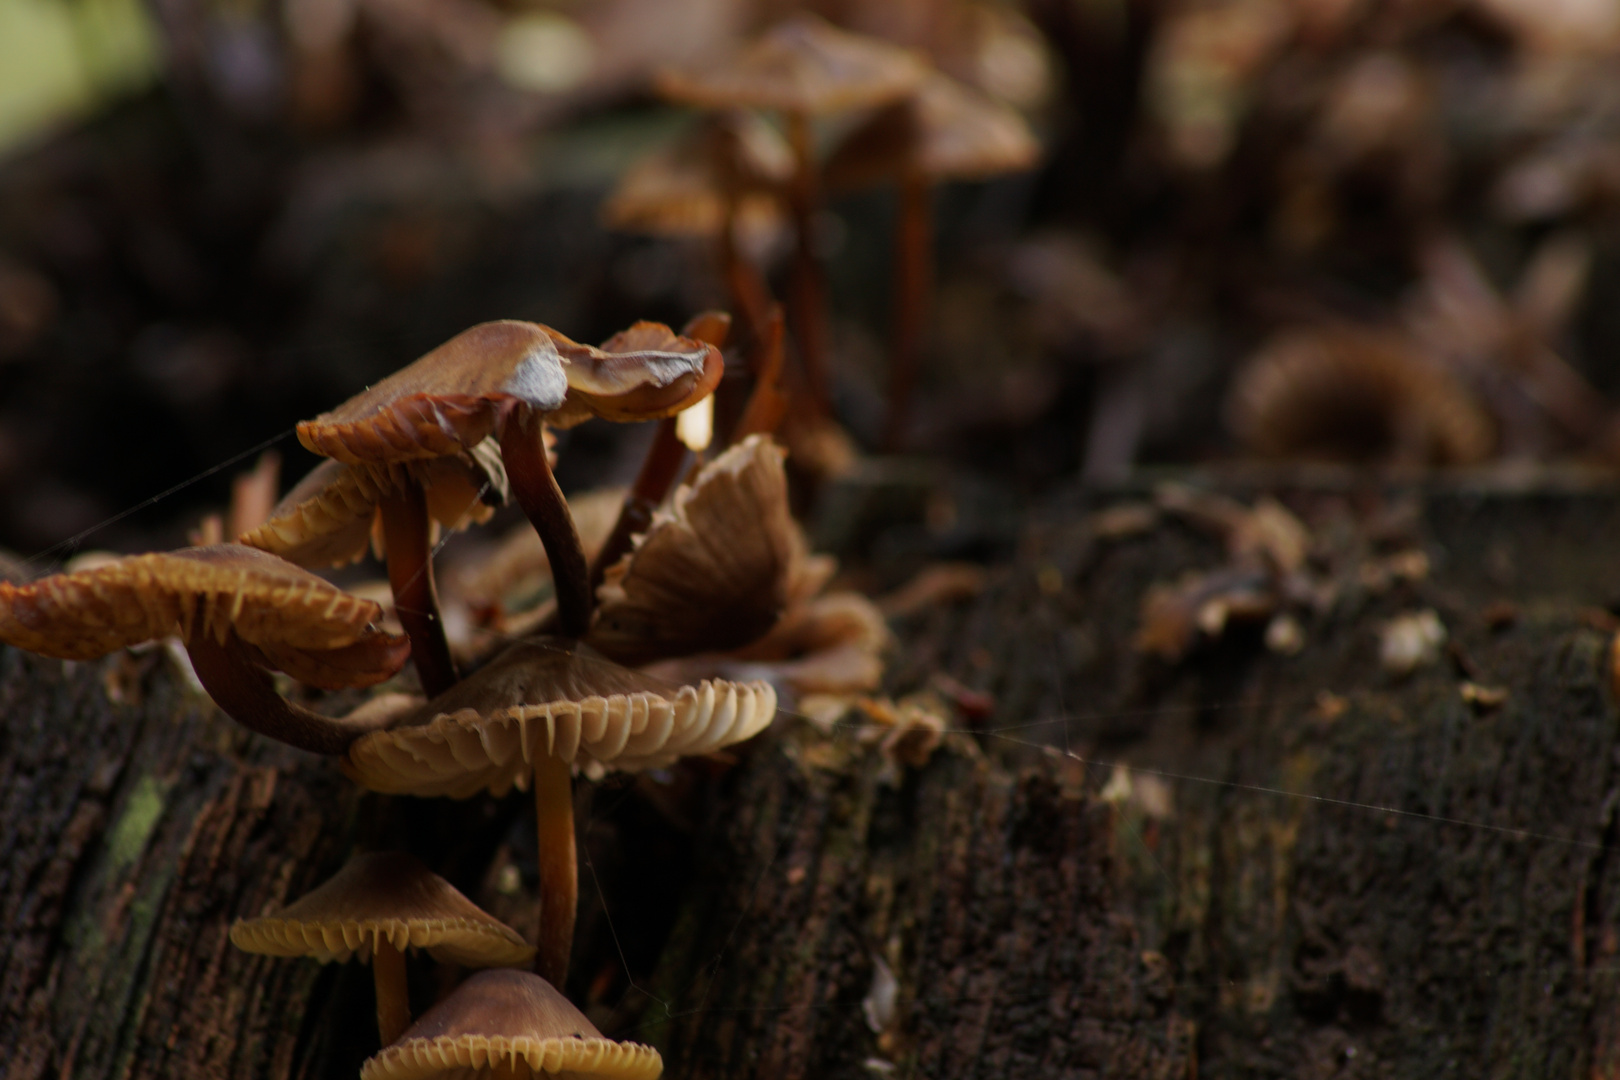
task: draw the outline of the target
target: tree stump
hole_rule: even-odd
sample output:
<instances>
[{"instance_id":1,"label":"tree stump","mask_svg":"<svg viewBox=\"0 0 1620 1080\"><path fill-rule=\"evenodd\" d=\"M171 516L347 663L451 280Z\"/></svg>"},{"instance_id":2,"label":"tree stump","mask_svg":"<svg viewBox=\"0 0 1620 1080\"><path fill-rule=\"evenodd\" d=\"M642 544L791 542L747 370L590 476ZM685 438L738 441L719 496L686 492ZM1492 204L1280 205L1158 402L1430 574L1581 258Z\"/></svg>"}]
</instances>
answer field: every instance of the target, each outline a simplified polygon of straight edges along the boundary
<instances>
[{"instance_id":1,"label":"tree stump","mask_svg":"<svg viewBox=\"0 0 1620 1080\"><path fill-rule=\"evenodd\" d=\"M657 1043L672 1077L1285 1076L1620 1075L1620 860L1616 860L1616 719L1608 663L1620 569L1603 542L1620 528L1620 500L1613 489L1528 490L1302 486L1281 494L1348 561L1334 602L1301 612L1303 648L1292 656L1267 650L1258 626L1202 637L1174 663L1134 647L1147 589L1226 560L1221 543L1167 514L1123 535L1095 513L1143 492L1072 496L1043 505L979 598L902 619L894 689L924 686L937 670L995 698L996 712L976 731L964 720L923 769L895 769L851 728L827 735L789 716L706 791L685 838L623 784L598 795L592 873L608 881L613 922L583 911L572 993L595 1000L622 943L626 979L646 994L609 1011L627 1036ZM524 824L517 802L384 799L353 791L333 765L239 732L176 678L157 652L70 666L0 652L0 803L5 835L0 887L8 943L0 973L0 1032L12 1077L350 1077L376 1043L363 971L237 954L226 939L230 919L279 905L325 879L356 846L409 846L484 903ZM1391 618L1431 608L1449 633L1440 661L1398 677L1379 663L1379 632ZM1391 529L1426 554L1430 574L1373 586L1352 570L1383 555ZM631 861L668 868L689 845L694 868L658 880ZM418 1008L438 991L426 966L414 968ZM608 846L638 856L608 866Z\"/></svg>"}]
</instances>

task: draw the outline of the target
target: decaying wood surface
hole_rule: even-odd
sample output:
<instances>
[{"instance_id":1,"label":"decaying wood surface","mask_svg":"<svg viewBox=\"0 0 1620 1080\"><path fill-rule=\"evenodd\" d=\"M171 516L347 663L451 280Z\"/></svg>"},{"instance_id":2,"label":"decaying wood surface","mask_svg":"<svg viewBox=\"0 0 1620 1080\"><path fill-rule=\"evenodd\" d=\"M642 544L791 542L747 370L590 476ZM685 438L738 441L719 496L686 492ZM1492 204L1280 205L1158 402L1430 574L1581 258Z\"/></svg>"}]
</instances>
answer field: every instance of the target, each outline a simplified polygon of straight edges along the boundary
<instances>
[{"instance_id":1,"label":"decaying wood surface","mask_svg":"<svg viewBox=\"0 0 1620 1080\"><path fill-rule=\"evenodd\" d=\"M1620 525L1615 492L1347 492L1289 491L1282 499L1324 536L1342 524L1340 549L1372 560L1390 541L1363 523L1394 518L1433 567L1424 580L1345 587L1331 606L1301 615L1305 646L1294 656L1267 651L1258 628L1233 627L1172 663L1132 647L1147 587L1224 560L1219 543L1169 517L1126 535L1097 529L1093 500L1044 507L981 597L906 618L892 678L905 691L940 670L997 701L980 732L951 734L924 770L895 770L849 729L828 737L790 718L710 786L686 840L697 861L684 880L664 887L603 863L601 873L675 905L670 928L637 945L626 902L613 929L583 910L574 994L599 997L617 929L628 953L662 956L629 976L646 993L607 1015L665 1051L669 1077L976 1076L1519 1076L1620 1074L1620 879L1616 724L1607 653L1620 572L1606 542ZM236 954L225 937L230 918L261 912L318 884L355 846L409 845L487 904L522 810L490 799L457 804L358 795L330 764L241 733L185 688L158 653L71 666L0 652L0 899L8 945L0 962L0 1033L10 1077L350 1077L375 1042L364 972ZM1380 667L1377 633L1390 618L1432 607L1450 634L1440 661L1399 678ZM644 809L595 815L615 844L662 855L656 816L622 784L596 802ZM423 966L412 989L420 1006L438 989Z\"/></svg>"}]
</instances>

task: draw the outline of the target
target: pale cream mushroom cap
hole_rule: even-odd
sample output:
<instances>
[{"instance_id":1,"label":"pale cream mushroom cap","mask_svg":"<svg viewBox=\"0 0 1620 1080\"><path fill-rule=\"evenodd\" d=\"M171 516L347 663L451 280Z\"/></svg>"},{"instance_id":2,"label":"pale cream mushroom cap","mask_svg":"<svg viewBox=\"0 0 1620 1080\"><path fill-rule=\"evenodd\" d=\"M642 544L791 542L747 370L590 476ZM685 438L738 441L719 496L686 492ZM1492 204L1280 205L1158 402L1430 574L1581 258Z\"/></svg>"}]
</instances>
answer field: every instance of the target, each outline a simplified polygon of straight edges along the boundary
<instances>
[{"instance_id":1,"label":"pale cream mushroom cap","mask_svg":"<svg viewBox=\"0 0 1620 1080\"><path fill-rule=\"evenodd\" d=\"M274 915L236 921L230 931L232 943L244 951L277 956L308 956L323 962L344 961L355 955L368 962L382 940L401 951L412 947L428 951L436 959L469 967L511 966L529 963L535 951L517 932L481 910L453 886L406 852L355 855L334 877Z\"/></svg>"},{"instance_id":2,"label":"pale cream mushroom cap","mask_svg":"<svg viewBox=\"0 0 1620 1080\"><path fill-rule=\"evenodd\" d=\"M553 1077L600 1077L615 1080L657 1080L663 1069L658 1051L643 1045L606 1039L582 1013L540 976L508 970L492 970L475 974L413 1024L398 1041L365 1062L360 1080L525 1080Z\"/></svg>"},{"instance_id":3,"label":"pale cream mushroom cap","mask_svg":"<svg viewBox=\"0 0 1620 1080\"><path fill-rule=\"evenodd\" d=\"M527 787L536 759L548 754L595 776L608 768L631 771L664 766L683 756L705 754L763 731L775 714L776 693L768 684L705 680L697 686L674 687L543 637L517 641L493 661L389 730L374 732L355 741L341 764L346 774L366 788L387 793L467 797L486 789L500 796L514 786Z\"/></svg>"}]
</instances>

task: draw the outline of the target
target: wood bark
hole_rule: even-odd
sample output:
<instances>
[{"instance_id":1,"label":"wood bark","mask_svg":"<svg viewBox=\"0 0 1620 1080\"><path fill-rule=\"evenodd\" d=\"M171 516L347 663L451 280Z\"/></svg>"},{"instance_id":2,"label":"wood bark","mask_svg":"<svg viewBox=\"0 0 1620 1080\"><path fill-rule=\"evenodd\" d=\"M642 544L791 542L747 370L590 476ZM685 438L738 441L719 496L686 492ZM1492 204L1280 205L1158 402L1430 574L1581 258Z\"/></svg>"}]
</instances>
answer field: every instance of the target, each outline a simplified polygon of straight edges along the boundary
<instances>
[{"instance_id":1,"label":"wood bark","mask_svg":"<svg viewBox=\"0 0 1620 1080\"><path fill-rule=\"evenodd\" d=\"M853 728L827 736L790 717L688 803L671 798L695 773L603 788L584 809L581 930L570 993L627 1035L657 1042L672 1076L1620 1076L1620 879L1616 727L1608 649L1620 572L1604 541L1620 528L1615 491L1345 490L1283 493L1345 559L1334 603L1301 613L1306 647L1291 657L1267 651L1258 628L1235 626L1171 664L1132 647L1146 589L1228 558L1218 542L1170 517L1127 537L1097 527L1098 497L1057 500L1035 515L981 597L903 619L891 680L904 691L942 672L995 697L996 711L977 732L954 732L923 770L894 768ZM7 944L0 966L0 1032L9 1076L350 1077L376 1041L365 969L244 956L227 943L228 921L284 903L321 881L356 847L409 846L523 929L523 850L524 802L391 800L356 793L331 764L240 732L177 679L160 653L70 665L0 652L0 894ZM1432 607L1450 632L1442 660L1399 679L1380 666L1377 634L1389 618ZM1354 569L1380 557L1395 519L1432 564L1427 579L1371 587ZM418 1008L439 990L431 968L412 960ZM1506 692L1498 705L1464 699L1463 683Z\"/></svg>"}]
</instances>

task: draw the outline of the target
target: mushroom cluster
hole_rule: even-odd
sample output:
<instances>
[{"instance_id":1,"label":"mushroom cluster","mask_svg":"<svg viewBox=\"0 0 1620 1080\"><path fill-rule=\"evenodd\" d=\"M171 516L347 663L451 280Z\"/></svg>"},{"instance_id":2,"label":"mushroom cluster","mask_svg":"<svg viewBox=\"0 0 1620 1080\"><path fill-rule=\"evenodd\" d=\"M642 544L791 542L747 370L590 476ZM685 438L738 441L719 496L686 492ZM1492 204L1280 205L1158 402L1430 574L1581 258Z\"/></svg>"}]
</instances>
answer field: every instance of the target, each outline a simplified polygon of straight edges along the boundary
<instances>
[{"instance_id":1,"label":"mushroom cluster","mask_svg":"<svg viewBox=\"0 0 1620 1080\"><path fill-rule=\"evenodd\" d=\"M297 430L301 443L328 459L231 543L119 558L23 584L0 582L0 641L61 659L90 659L149 640L179 637L203 686L227 714L249 729L305 750L335 756L349 778L376 792L457 797L533 786L539 841L541 933L530 945L404 852L359 854L333 879L288 907L236 923L230 937L246 951L341 962L354 956L373 964L382 1053L366 1065L366 1077L585 1075L656 1078L662 1068L655 1050L606 1040L563 998L578 889L571 777L660 767L752 737L771 723L778 699L769 681L714 678L675 683L623 665L748 644L769 633L790 603L807 555L787 510L780 451L758 434L723 454L663 508L686 459L676 416L708 396L720 378L727 317L710 312L681 333L642 322L594 347L532 322L502 321L477 325ZM480 523L510 497L524 510L545 553L555 602L532 629L458 668L441 618L432 560L436 531ZM649 458L591 564L554 475L550 427L565 428L595 417L618 422L661 421ZM536 975L486 971L412 1024L403 973L410 948L465 967L533 965ZM423 693L380 695L342 718L320 714L278 694L272 671L320 689L372 687L399 673L412 660ZM383 605L342 590L311 572L359 560L369 547L384 559L402 635L385 629Z\"/></svg>"},{"instance_id":2,"label":"mushroom cluster","mask_svg":"<svg viewBox=\"0 0 1620 1080\"><path fill-rule=\"evenodd\" d=\"M795 253L788 305L805 385L806 407L793 430L814 433L824 426L830 404L823 277L814 239L824 192L892 181L900 191L895 268L895 310L886 442L892 450L901 443L928 311L932 255L929 186L947 179L975 179L1031 169L1038 158L1038 145L1019 113L936 71L917 53L834 26L803 12L781 22L719 63L661 73L656 88L669 101L712 111L696 132L629 172L605 208L609 226L665 234L717 236L726 280L755 337L763 332L762 278L738 252L737 231L750 223L773 223L772 208L785 208L793 226ZM816 120L864 113L828 156L818 155ZM786 130L787 148L747 110L776 112Z\"/></svg>"}]
</instances>

